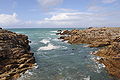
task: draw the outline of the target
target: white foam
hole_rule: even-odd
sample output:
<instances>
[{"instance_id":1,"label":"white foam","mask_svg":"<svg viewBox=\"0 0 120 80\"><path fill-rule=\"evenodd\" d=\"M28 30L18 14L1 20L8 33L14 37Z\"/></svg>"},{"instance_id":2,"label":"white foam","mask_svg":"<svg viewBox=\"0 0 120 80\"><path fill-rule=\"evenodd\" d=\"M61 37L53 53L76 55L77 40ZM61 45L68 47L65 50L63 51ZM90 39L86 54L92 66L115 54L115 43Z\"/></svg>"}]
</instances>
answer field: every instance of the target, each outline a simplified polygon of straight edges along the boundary
<instances>
[{"instance_id":1,"label":"white foam","mask_svg":"<svg viewBox=\"0 0 120 80\"><path fill-rule=\"evenodd\" d=\"M90 80L90 76L89 76L85 78L83 79L85 80Z\"/></svg>"},{"instance_id":2,"label":"white foam","mask_svg":"<svg viewBox=\"0 0 120 80\"><path fill-rule=\"evenodd\" d=\"M96 60L100 60L102 58L97 56L92 56L91 59L92 60L95 62L94 68L96 68L94 70L96 71L94 72L101 73L102 69L103 67L104 69L105 65L101 63L100 63Z\"/></svg>"},{"instance_id":3,"label":"white foam","mask_svg":"<svg viewBox=\"0 0 120 80\"><path fill-rule=\"evenodd\" d=\"M51 50L60 48L60 46L54 46L53 44L49 43L47 46L41 47L37 50Z\"/></svg>"},{"instance_id":4,"label":"white foam","mask_svg":"<svg viewBox=\"0 0 120 80\"><path fill-rule=\"evenodd\" d=\"M25 80L33 75L34 73L29 70L28 70L26 71L25 71L24 75L23 73L19 74L22 76L16 80ZM33 67L33 69L37 69L38 67L37 63L35 63Z\"/></svg>"},{"instance_id":5,"label":"white foam","mask_svg":"<svg viewBox=\"0 0 120 80\"><path fill-rule=\"evenodd\" d=\"M38 67L37 63L35 63L34 69L37 69L39 66Z\"/></svg>"},{"instance_id":6,"label":"white foam","mask_svg":"<svg viewBox=\"0 0 120 80\"><path fill-rule=\"evenodd\" d=\"M28 70L24 73L26 74L33 75L33 73Z\"/></svg>"},{"instance_id":7,"label":"white foam","mask_svg":"<svg viewBox=\"0 0 120 80\"><path fill-rule=\"evenodd\" d=\"M103 63L101 64L97 62L96 62L98 66L99 69L106 67L105 66Z\"/></svg>"},{"instance_id":8,"label":"white foam","mask_svg":"<svg viewBox=\"0 0 120 80\"><path fill-rule=\"evenodd\" d=\"M59 39L55 38L51 40L55 41L61 41Z\"/></svg>"},{"instance_id":9,"label":"white foam","mask_svg":"<svg viewBox=\"0 0 120 80\"><path fill-rule=\"evenodd\" d=\"M26 80L24 79L28 78L33 75L33 72L31 72L28 70L23 74L19 74L22 76L16 80Z\"/></svg>"},{"instance_id":10,"label":"white foam","mask_svg":"<svg viewBox=\"0 0 120 80\"><path fill-rule=\"evenodd\" d=\"M63 41L66 43L68 43L68 41Z\"/></svg>"},{"instance_id":11,"label":"white foam","mask_svg":"<svg viewBox=\"0 0 120 80\"><path fill-rule=\"evenodd\" d=\"M30 45L36 45L38 43L34 42L31 42Z\"/></svg>"},{"instance_id":12,"label":"white foam","mask_svg":"<svg viewBox=\"0 0 120 80\"><path fill-rule=\"evenodd\" d=\"M103 57L95 56L91 56L91 58L90 59L94 61L99 60Z\"/></svg>"},{"instance_id":13,"label":"white foam","mask_svg":"<svg viewBox=\"0 0 120 80\"><path fill-rule=\"evenodd\" d=\"M57 35L55 34L49 34L52 35Z\"/></svg>"},{"instance_id":14,"label":"white foam","mask_svg":"<svg viewBox=\"0 0 120 80\"><path fill-rule=\"evenodd\" d=\"M17 32L15 33L20 33L20 34L25 32Z\"/></svg>"},{"instance_id":15,"label":"white foam","mask_svg":"<svg viewBox=\"0 0 120 80\"><path fill-rule=\"evenodd\" d=\"M44 39L39 42L46 44L50 42L48 39Z\"/></svg>"},{"instance_id":16,"label":"white foam","mask_svg":"<svg viewBox=\"0 0 120 80\"><path fill-rule=\"evenodd\" d=\"M57 33L57 31L51 31L49 32Z\"/></svg>"},{"instance_id":17,"label":"white foam","mask_svg":"<svg viewBox=\"0 0 120 80\"><path fill-rule=\"evenodd\" d=\"M60 47L63 49L69 49L65 46Z\"/></svg>"},{"instance_id":18,"label":"white foam","mask_svg":"<svg viewBox=\"0 0 120 80\"><path fill-rule=\"evenodd\" d=\"M70 53L70 55L74 55L76 53Z\"/></svg>"}]
</instances>

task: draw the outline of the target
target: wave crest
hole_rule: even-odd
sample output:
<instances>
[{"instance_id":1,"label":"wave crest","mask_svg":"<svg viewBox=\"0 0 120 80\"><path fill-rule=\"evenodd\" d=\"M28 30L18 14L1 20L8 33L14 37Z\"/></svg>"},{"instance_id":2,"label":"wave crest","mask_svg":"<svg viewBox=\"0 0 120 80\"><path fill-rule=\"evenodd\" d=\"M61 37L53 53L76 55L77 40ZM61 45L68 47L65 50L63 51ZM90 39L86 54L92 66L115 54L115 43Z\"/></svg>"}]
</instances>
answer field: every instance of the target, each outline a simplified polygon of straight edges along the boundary
<instances>
[{"instance_id":1,"label":"wave crest","mask_svg":"<svg viewBox=\"0 0 120 80\"><path fill-rule=\"evenodd\" d=\"M61 48L58 46L54 46L53 44L49 43L47 46L41 47L37 50L51 50Z\"/></svg>"},{"instance_id":2,"label":"wave crest","mask_svg":"<svg viewBox=\"0 0 120 80\"><path fill-rule=\"evenodd\" d=\"M49 32L57 33L57 31L51 31Z\"/></svg>"},{"instance_id":3,"label":"wave crest","mask_svg":"<svg viewBox=\"0 0 120 80\"><path fill-rule=\"evenodd\" d=\"M44 39L39 42L46 44L50 42L49 40L45 39Z\"/></svg>"}]
</instances>

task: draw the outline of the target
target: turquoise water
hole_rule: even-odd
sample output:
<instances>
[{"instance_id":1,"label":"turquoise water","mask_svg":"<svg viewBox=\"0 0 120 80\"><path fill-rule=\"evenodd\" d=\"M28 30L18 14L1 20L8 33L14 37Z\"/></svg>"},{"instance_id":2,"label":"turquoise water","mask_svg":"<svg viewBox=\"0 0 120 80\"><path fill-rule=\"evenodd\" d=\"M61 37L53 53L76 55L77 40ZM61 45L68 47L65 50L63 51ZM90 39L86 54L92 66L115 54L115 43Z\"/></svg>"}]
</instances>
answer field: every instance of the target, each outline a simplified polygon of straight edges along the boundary
<instances>
[{"instance_id":1,"label":"turquoise water","mask_svg":"<svg viewBox=\"0 0 120 80\"><path fill-rule=\"evenodd\" d=\"M35 54L36 61L38 66L35 68L26 72L26 74L22 76L19 80L113 80L112 77L109 76L105 70L102 64L99 64L93 59L96 58L96 57L88 53L92 52L90 51L95 51L99 49L95 48L91 48L85 47L84 48L85 44L76 45L72 45L65 42L63 42L57 39L59 36L55 34L58 29L51 28L51 29L36 29L32 28L34 29L8 29L17 33L20 33L28 35L30 40L33 42L31 44L30 42L32 52L36 53ZM65 30L64 28L63 30Z\"/></svg>"}]
</instances>

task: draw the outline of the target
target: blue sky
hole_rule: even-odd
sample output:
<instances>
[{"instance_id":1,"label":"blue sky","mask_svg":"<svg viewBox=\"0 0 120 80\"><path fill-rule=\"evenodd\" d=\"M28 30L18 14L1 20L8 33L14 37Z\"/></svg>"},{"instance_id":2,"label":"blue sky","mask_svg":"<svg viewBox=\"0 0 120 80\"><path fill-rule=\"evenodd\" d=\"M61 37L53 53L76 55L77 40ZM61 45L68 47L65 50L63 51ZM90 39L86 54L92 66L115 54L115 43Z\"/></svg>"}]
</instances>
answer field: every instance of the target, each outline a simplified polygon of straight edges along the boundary
<instances>
[{"instance_id":1,"label":"blue sky","mask_svg":"<svg viewBox=\"0 0 120 80\"><path fill-rule=\"evenodd\" d=\"M49 27L47 28L54 27L85 27L94 26L98 27L105 26L119 27L120 23L120 0L0 0L0 26L7 28L25 28L38 27L42 28Z\"/></svg>"}]
</instances>

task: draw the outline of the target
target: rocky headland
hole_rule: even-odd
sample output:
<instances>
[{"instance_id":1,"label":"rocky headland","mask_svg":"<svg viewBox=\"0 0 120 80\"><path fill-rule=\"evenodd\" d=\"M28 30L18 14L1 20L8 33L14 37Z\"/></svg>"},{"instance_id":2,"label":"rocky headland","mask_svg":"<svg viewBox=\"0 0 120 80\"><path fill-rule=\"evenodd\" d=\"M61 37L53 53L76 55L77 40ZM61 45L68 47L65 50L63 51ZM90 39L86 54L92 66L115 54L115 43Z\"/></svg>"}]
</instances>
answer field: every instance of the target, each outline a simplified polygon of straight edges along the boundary
<instances>
[{"instance_id":1,"label":"rocky headland","mask_svg":"<svg viewBox=\"0 0 120 80\"><path fill-rule=\"evenodd\" d=\"M95 28L91 27L83 30L73 29L75 30L67 30L61 31L59 30L57 34L57 35L61 35L62 36L58 39L62 39L64 41L68 41L68 43L73 44L88 44L87 47L96 47L100 48L99 50L92 53L94 55L101 57L101 59L97 61L104 64L106 69L110 75L114 76L118 78L120 78L120 27L109 27Z\"/></svg>"},{"instance_id":2,"label":"rocky headland","mask_svg":"<svg viewBox=\"0 0 120 80\"><path fill-rule=\"evenodd\" d=\"M0 30L0 80L15 80L20 77L20 74L26 73L24 72L32 68L33 68L35 62L34 53L31 52L30 49L29 43L28 36L20 34L17 34L13 32L7 30L1 29Z\"/></svg>"}]
</instances>

